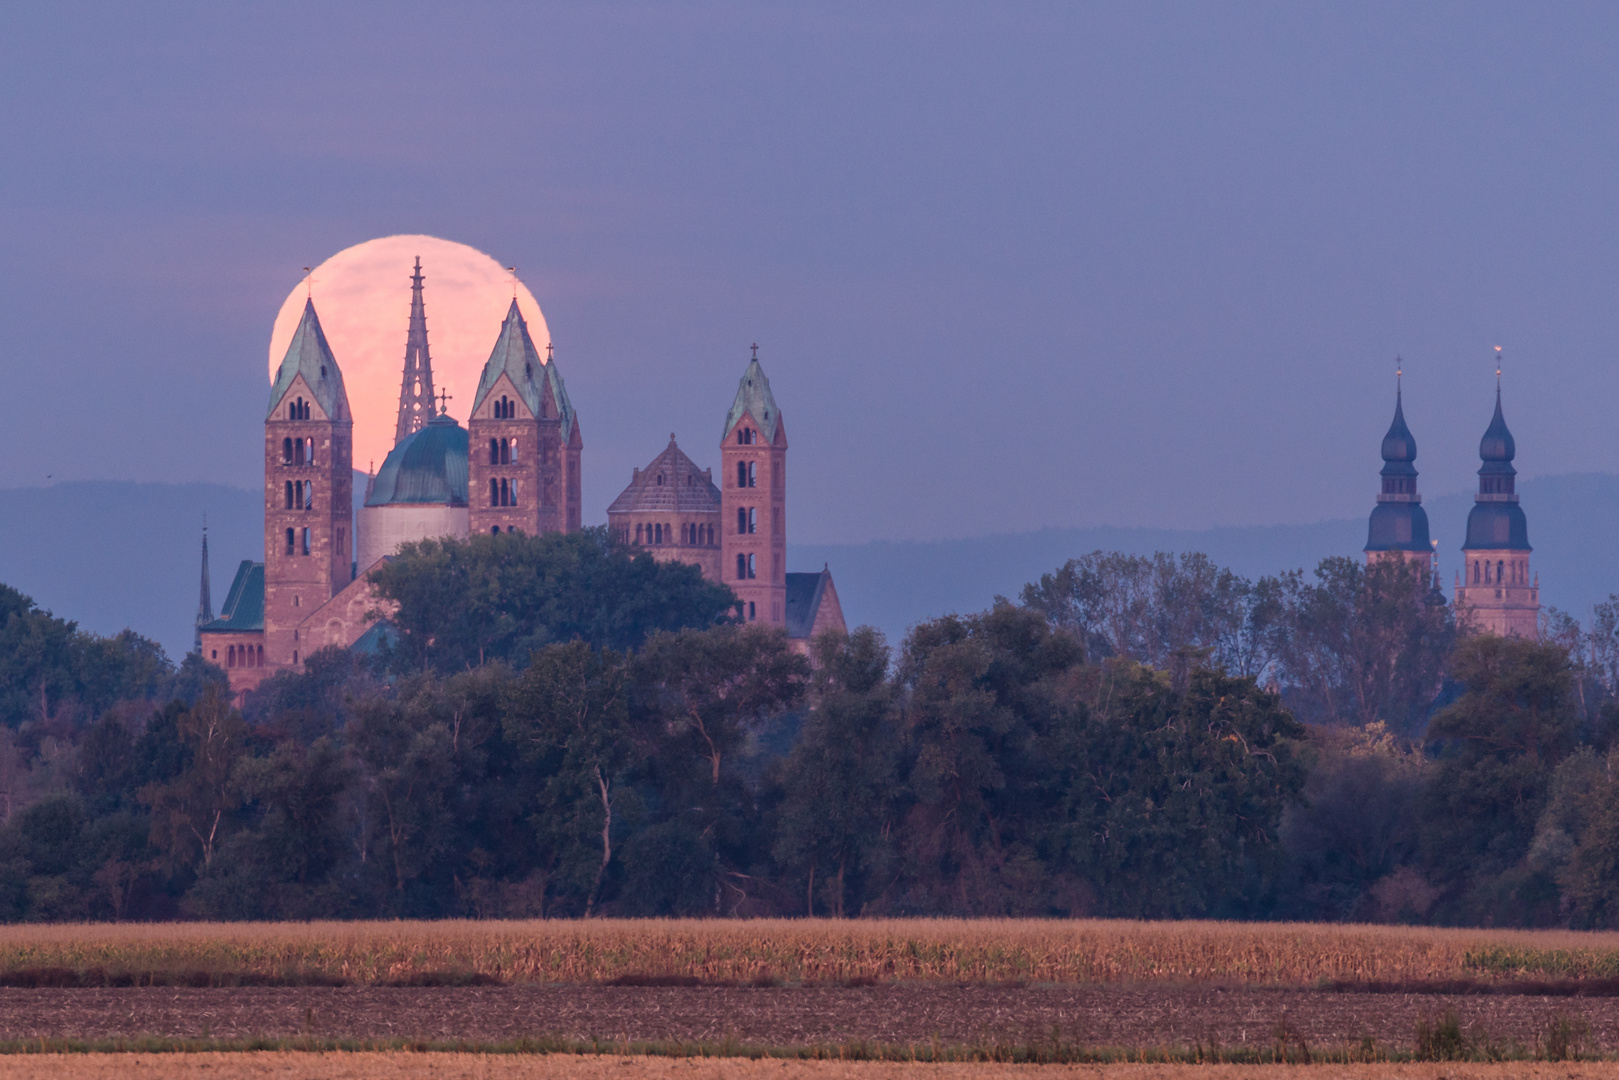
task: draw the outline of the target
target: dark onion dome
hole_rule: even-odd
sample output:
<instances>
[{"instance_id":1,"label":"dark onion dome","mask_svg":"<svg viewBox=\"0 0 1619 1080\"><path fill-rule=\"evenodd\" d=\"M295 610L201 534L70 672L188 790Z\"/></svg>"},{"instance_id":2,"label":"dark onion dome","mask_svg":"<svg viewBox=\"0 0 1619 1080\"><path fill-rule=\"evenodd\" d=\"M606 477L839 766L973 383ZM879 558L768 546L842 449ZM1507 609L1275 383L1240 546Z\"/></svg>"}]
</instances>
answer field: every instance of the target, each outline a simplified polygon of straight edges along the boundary
<instances>
[{"instance_id":1,"label":"dark onion dome","mask_svg":"<svg viewBox=\"0 0 1619 1080\"><path fill-rule=\"evenodd\" d=\"M1515 443L1504 419L1499 386L1494 414L1480 444L1481 467L1478 471L1480 480L1474 508L1470 511L1463 550L1532 550L1527 538L1527 523L1515 490L1515 469L1511 463L1515 455Z\"/></svg>"},{"instance_id":2,"label":"dark onion dome","mask_svg":"<svg viewBox=\"0 0 1619 1080\"><path fill-rule=\"evenodd\" d=\"M1417 450L1415 441L1405 421L1400 393L1397 388L1396 410L1390 429L1382 441L1381 454L1385 464L1381 472L1382 482L1377 504L1370 516L1366 552L1398 551L1432 555L1428 520L1417 493L1415 459Z\"/></svg>"},{"instance_id":3,"label":"dark onion dome","mask_svg":"<svg viewBox=\"0 0 1619 1080\"><path fill-rule=\"evenodd\" d=\"M402 504L429 504L466 506L468 501L468 432L447 415L440 415L398 443L388 455L372 484L364 505L369 507Z\"/></svg>"}]
</instances>

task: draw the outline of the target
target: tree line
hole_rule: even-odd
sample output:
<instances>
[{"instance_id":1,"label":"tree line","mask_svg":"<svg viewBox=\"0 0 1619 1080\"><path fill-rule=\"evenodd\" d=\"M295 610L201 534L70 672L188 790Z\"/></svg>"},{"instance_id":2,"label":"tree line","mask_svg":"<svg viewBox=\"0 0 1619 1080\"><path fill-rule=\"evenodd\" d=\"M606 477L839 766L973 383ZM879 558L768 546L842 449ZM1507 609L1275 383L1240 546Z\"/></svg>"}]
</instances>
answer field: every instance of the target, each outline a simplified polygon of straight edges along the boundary
<instances>
[{"instance_id":1,"label":"tree line","mask_svg":"<svg viewBox=\"0 0 1619 1080\"><path fill-rule=\"evenodd\" d=\"M1619 597L1597 607L1589 628L1549 611L1540 643L1494 638L1460 624L1425 572L1411 563L1325 559L1315 570L1248 581L1198 555L1141 557L1099 552L1072 561L983 612L929 619L893 646L871 627L817 639L806 658L779 632L736 622L731 594L683 564L658 562L593 529L567 536L502 536L412 544L374 576L379 594L398 606L391 636L376 656L327 649L232 707L219 670L192 655L176 669L144 638L87 636L5 591L0 643L44 643L1 653L0 919L214 918L983 915L1360 919L1457 924L1610 926L1619 921L1619 788L1613 779Z\"/></svg>"}]
</instances>

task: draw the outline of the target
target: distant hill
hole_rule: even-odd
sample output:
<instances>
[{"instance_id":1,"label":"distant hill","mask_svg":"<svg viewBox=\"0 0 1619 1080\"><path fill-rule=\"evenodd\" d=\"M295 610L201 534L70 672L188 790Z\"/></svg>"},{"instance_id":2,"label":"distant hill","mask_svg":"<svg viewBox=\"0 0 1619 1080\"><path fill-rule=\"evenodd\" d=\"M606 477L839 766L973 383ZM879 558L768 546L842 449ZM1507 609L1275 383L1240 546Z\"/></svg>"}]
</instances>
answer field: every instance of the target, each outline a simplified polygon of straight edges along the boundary
<instances>
[{"instance_id":1,"label":"distant hill","mask_svg":"<svg viewBox=\"0 0 1619 1080\"><path fill-rule=\"evenodd\" d=\"M789 568L796 571L830 565L848 621L878 626L896 643L910 625L939 613L981 611L999 594L1015 599L1023 585L1078 555L1098 549L1137 553L1198 551L1251 578L1293 568L1310 569L1327 554L1359 556L1366 539L1366 516L1308 524L1184 530L1110 527L1060 528L942 541L789 546ZM1571 474L1524 481L1518 487L1528 517L1534 567L1542 583L1542 600L1585 621L1591 604L1619 591L1619 474ZM1440 567L1447 594L1461 563L1460 549L1473 494L1461 493L1424 499L1433 535L1439 542Z\"/></svg>"},{"instance_id":2,"label":"distant hill","mask_svg":"<svg viewBox=\"0 0 1619 1080\"><path fill-rule=\"evenodd\" d=\"M189 649L196 606L200 528L207 514L216 610L241 559L262 559L262 512L260 491L205 484L81 482L0 491L7 511L0 515L0 581L26 592L42 606L99 634L130 628L157 639L175 659ZM1016 597L1022 586L1070 558L1098 548L1142 553L1197 550L1249 577L1291 568L1309 568L1328 554L1358 555L1365 538L1365 516L1311 524L1184 530L1125 528L1047 529L948 541L789 546L789 568L806 571L830 564L849 622L875 624L897 642L909 626L935 614L981 610L998 594ZM1584 619L1591 604L1619 591L1619 475L1574 474L1530 480L1520 485L1544 601ZM1472 495L1456 494L1425 499L1447 588L1460 563L1459 548ZM355 498L363 492L364 477L358 475Z\"/></svg>"}]
</instances>

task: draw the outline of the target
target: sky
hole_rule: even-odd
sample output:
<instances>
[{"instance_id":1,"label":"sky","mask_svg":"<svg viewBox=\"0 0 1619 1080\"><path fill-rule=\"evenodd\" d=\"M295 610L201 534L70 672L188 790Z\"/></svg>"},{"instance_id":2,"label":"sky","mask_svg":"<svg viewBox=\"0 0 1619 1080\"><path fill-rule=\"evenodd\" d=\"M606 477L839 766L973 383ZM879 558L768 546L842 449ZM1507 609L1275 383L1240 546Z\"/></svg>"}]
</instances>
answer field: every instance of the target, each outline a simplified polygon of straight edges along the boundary
<instances>
[{"instance_id":1,"label":"sky","mask_svg":"<svg viewBox=\"0 0 1619 1080\"><path fill-rule=\"evenodd\" d=\"M1057 526L1201 527L1317 521L1370 512L1399 355L1425 493L1470 488L1494 392L1494 346L1503 347L1506 410L1524 476L1619 471L1611 414L1619 393L1619 7L1600 4L599 3L586 4L9 4L0 10L0 361L10 406L0 427L0 487L95 479L259 484L266 352L274 312L307 266L372 237L416 231L464 242L518 268L544 309L585 440L585 520L602 521L606 505L675 432L699 464L716 464L720 425L755 341L792 440L789 530L797 543L952 538ZM1460 545L1460 523L1433 523L1443 546Z\"/></svg>"}]
</instances>

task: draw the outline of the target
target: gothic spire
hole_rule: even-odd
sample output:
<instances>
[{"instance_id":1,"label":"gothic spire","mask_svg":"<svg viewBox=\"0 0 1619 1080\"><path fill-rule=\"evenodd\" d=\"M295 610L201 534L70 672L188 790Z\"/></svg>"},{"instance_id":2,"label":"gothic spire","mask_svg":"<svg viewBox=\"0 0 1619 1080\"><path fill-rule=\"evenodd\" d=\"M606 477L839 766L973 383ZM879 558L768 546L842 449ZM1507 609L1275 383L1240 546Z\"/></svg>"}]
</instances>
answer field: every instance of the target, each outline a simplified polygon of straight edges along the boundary
<instances>
[{"instance_id":1,"label":"gothic spire","mask_svg":"<svg viewBox=\"0 0 1619 1080\"><path fill-rule=\"evenodd\" d=\"M203 529L201 556L201 571L199 605L196 621L196 630L194 638L194 649L200 653L201 649L200 631L203 625L214 620L211 602L210 576L207 534L207 528L205 523Z\"/></svg>"},{"instance_id":2,"label":"gothic spire","mask_svg":"<svg viewBox=\"0 0 1619 1080\"><path fill-rule=\"evenodd\" d=\"M435 397L425 319L421 263L418 255L412 277L412 301L402 380L399 411L396 429L396 445L431 420L436 413L433 406Z\"/></svg>"}]
</instances>

